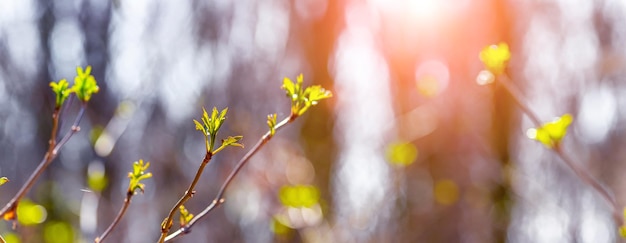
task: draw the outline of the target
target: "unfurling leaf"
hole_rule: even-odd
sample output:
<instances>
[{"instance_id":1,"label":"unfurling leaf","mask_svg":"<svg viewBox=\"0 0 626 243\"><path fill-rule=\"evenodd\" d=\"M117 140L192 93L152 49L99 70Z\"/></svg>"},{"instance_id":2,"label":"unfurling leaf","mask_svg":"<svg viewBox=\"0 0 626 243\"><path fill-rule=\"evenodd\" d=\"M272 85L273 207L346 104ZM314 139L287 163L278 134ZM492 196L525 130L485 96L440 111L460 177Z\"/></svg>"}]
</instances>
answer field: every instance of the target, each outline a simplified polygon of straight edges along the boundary
<instances>
[{"instance_id":1,"label":"unfurling leaf","mask_svg":"<svg viewBox=\"0 0 626 243\"><path fill-rule=\"evenodd\" d=\"M93 94L99 92L99 88L97 84L96 80L92 74L91 76L91 66L87 66L85 70L83 71L82 67L77 67L76 72L77 70L77 75L75 78L74 84L70 91L74 92L79 99L84 102L88 102Z\"/></svg>"},{"instance_id":2,"label":"unfurling leaf","mask_svg":"<svg viewBox=\"0 0 626 243\"><path fill-rule=\"evenodd\" d=\"M218 114L219 112L216 107L213 107L211 114L209 126L211 128L210 131L214 131L216 130L216 126L218 123Z\"/></svg>"},{"instance_id":3,"label":"unfurling leaf","mask_svg":"<svg viewBox=\"0 0 626 243\"><path fill-rule=\"evenodd\" d=\"M552 148L559 144L560 142L567 133L567 129L572 122L573 118L570 114L566 114L554 120L554 121L543 124L540 128L532 128L527 130L527 136L532 139L539 141L547 147Z\"/></svg>"},{"instance_id":4,"label":"unfurling leaf","mask_svg":"<svg viewBox=\"0 0 626 243\"><path fill-rule=\"evenodd\" d=\"M194 119L194 122L196 129L202 131L205 137L206 147L207 151L213 152L213 150L215 143L216 136L219 130L225 121L228 108L223 109L221 112L215 107L212 110L210 117L208 113L203 107L203 114L201 120L202 120L202 124L198 121Z\"/></svg>"},{"instance_id":5,"label":"unfurling leaf","mask_svg":"<svg viewBox=\"0 0 626 243\"><path fill-rule=\"evenodd\" d=\"M203 131L205 134L205 136L208 136L210 132L210 127L209 125L211 124L210 119L207 112L205 108L203 108L203 114L201 119L203 123Z\"/></svg>"},{"instance_id":6,"label":"unfurling leaf","mask_svg":"<svg viewBox=\"0 0 626 243\"><path fill-rule=\"evenodd\" d=\"M152 173L146 173L146 171L150 165L149 161L144 164L144 160L138 160L140 161L135 161L133 164L133 171L129 172L128 177L130 178L128 190L131 193L136 193L136 190L140 190L143 194L145 186L141 181L152 177Z\"/></svg>"},{"instance_id":7,"label":"unfurling leaf","mask_svg":"<svg viewBox=\"0 0 626 243\"><path fill-rule=\"evenodd\" d=\"M307 88L308 91L304 91L309 93L308 100L311 104L312 105L316 105L318 102L320 100L332 97L332 92L329 91L325 89L319 85L315 85Z\"/></svg>"},{"instance_id":8,"label":"unfurling leaf","mask_svg":"<svg viewBox=\"0 0 626 243\"><path fill-rule=\"evenodd\" d=\"M244 136L230 136L225 139L222 140L222 147L231 146L244 147L242 143L241 145L239 142L243 137Z\"/></svg>"},{"instance_id":9,"label":"unfurling leaf","mask_svg":"<svg viewBox=\"0 0 626 243\"><path fill-rule=\"evenodd\" d=\"M226 118L226 114L228 110L228 109L226 106L220 113L218 118L217 116L214 120L214 130L215 134L216 134L223 124ZM214 111L218 111L217 110L214 106Z\"/></svg>"},{"instance_id":10,"label":"unfurling leaf","mask_svg":"<svg viewBox=\"0 0 626 243\"><path fill-rule=\"evenodd\" d=\"M201 123L194 119L193 121L194 121L196 128L196 130L203 131L203 134L205 130L204 129L203 125Z\"/></svg>"},{"instance_id":11,"label":"unfurling leaf","mask_svg":"<svg viewBox=\"0 0 626 243\"><path fill-rule=\"evenodd\" d=\"M297 78L297 82L295 83L288 78L285 78L283 82L282 89L286 90L286 94L291 100L291 112L292 116L299 116L303 114L312 106L317 104L320 100L332 97L332 93L318 85L313 86L305 88L302 87L303 81L303 76L301 73Z\"/></svg>"},{"instance_id":12,"label":"unfurling leaf","mask_svg":"<svg viewBox=\"0 0 626 243\"><path fill-rule=\"evenodd\" d=\"M69 86L68 81L67 83L66 79L62 79L57 82L58 83L52 82L50 82L50 86L55 94L56 98L55 107L59 108L63 105L64 101L68 98L71 92L71 91L68 86Z\"/></svg>"},{"instance_id":13,"label":"unfurling leaf","mask_svg":"<svg viewBox=\"0 0 626 243\"><path fill-rule=\"evenodd\" d=\"M296 95L295 88L296 86L289 78L285 77L283 81L282 90L283 88L286 92L287 96L294 100L297 98L297 93Z\"/></svg>"}]
</instances>

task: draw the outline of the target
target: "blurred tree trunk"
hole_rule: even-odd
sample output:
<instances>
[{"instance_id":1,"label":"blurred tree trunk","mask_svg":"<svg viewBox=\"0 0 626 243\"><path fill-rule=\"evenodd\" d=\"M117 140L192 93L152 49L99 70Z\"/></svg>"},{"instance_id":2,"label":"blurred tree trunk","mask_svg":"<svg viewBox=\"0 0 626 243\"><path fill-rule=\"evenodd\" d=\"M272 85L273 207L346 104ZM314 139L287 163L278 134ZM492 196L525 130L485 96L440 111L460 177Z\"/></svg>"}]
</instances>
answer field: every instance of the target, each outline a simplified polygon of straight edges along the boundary
<instances>
[{"instance_id":1,"label":"blurred tree trunk","mask_svg":"<svg viewBox=\"0 0 626 243\"><path fill-rule=\"evenodd\" d=\"M517 131L516 127L520 124L517 109L509 93L496 82L492 103L494 106L492 121L493 126L492 131L492 146L495 152L496 160L500 162L500 171L499 176L493 188L491 202L493 203L494 215L493 222L494 238L495 242L507 242L508 230L511 218L511 211L514 201L514 194L510 179L511 173L514 173L514 166L511 162L509 149L512 131ZM510 32L513 28L513 24L510 18L512 14L506 1L493 1L497 20L500 20L496 26L494 31L501 41L508 43L510 45L514 45L517 43L512 43L513 39Z\"/></svg>"},{"instance_id":2,"label":"blurred tree trunk","mask_svg":"<svg viewBox=\"0 0 626 243\"><path fill-rule=\"evenodd\" d=\"M313 80L306 81L331 89L334 83L332 74L329 69L329 61L333 59L333 55L336 41L339 35L343 20L344 2L328 0L327 6L324 16L319 19L307 24L302 24L307 26L306 31L299 31L297 38L303 45L305 51L302 59L307 60L313 72ZM305 157L309 158L314 166L316 175L316 182L321 189L322 197L329 200L328 205L332 205L333 194L330 186L333 166L332 162L337 160L335 158L337 147L332 133L324 133L318 131L333 131L334 123L334 116L332 107L327 104L335 102L324 102L323 104L309 111L306 119L302 121L301 136L301 140L304 144L305 153ZM332 217L332 210L324 211L324 215L327 219Z\"/></svg>"}]
</instances>

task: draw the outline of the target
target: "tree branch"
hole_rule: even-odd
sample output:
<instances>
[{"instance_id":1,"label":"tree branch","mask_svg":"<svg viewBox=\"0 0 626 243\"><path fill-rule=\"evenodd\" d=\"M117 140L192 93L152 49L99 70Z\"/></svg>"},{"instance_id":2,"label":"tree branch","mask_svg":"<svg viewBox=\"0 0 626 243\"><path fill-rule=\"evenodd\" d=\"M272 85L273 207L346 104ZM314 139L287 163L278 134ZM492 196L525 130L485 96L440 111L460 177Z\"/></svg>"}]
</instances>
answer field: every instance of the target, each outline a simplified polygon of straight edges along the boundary
<instances>
[{"instance_id":1,"label":"tree branch","mask_svg":"<svg viewBox=\"0 0 626 243\"><path fill-rule=\"evenodd\" d=\"M161 235L158 241L163 243L173 223L173 219L174 215L181 205L183 205L186 201L192 197L195 192L194 189L202 174L206 165L210 162L213 154L209 151L207 151L205 156L200 166L197 171L195 176L193 180L185 193L173 207L170 211L167 218L162 222L161 229Z\"/></svg>"},{"instance_id":2,"label":"tree branch","mask_svg":"<svg viewBox=\"0 0 626 243\"><path fill-rule=\"evenodd\" d=\"M198 214L186 225L180 228L171 234L164 238L165 242L170 241L182 235L189 233L194 225L201 219L210 213L211 211L225 202L224 193L234 178L253 155L261 149L273 136L271 131L267 131L248 153L245 154L232 171L222 185L214 200L204 210ZM274 126L274 130L277 131L297 118L297 115L292 114Z\"/></svg>"},{"instance_id":3,"label":"tree branch","mask_svg":"<svg viewBox=\"0 0 626 243\"><path fill-rule=\"evenodd\" d=\"M599 193L604 200L612 207L612 215L615 221L619 225L623 225L624 221L621 210L611 192L597 180L582 168L575 163L573 161L563 149L560 144L556 144L552 150L558 155L565 164L568 167L586 184L592 187L595 191ZM510 78L504 74L499 76L498 80L511 95L516 104L520 107L523 112L529 117L536 127L541 127L542 124L535 113L527 106L522 102L523 98L519 91L514 87L510 81Z\"/></svg>"},{"instance_id":4,"label":"tree branch","mask_svg":"<svg viewBox=\"0 0 626 243\"><path fill-rule=\"evenodd\" d=\"M82 103L79 113L71 127L71 130L67 132L58 144L56 143L59 120L60 108L55 108L52 116L53 120L53 125L51 135L49 142L49 147L44 157L37 167L13 198L0 210L0 217L10 212L14 212L18 203L32 187L43 172L57 156L59 151L69 140L72 136L80 130L79 124L83 116L87 103Z\"/></svg>"},{"instance_id":5,"label":"tree branch","mask_svg":"<svg viewBox=\"0 0 626 243\"><path fill-rule=\"evenodd\" d=\"M131 202L131 199L134 194L130 189L127 193L123 203L122 207L115 218L106 230L98 237L94 240L95 243L99 243L104 241L105 239L110 233L117 225L121 219L125 214Z\"/></svg>"}]
</instances>

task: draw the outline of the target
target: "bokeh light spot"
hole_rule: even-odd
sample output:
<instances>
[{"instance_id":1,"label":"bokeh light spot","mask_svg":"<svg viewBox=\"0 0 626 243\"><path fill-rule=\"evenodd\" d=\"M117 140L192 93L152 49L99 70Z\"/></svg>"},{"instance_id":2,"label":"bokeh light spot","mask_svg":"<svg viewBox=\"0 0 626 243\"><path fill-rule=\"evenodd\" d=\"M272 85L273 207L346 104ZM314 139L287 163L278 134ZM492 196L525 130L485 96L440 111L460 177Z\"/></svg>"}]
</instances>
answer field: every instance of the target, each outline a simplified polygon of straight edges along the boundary
<instances>
[{"instance_id":1,"label":"bokeh light spot","mask_svg":"<svg viewBox=\"0 0 626 243\"><path fill-rule=\"evenodd\" d=\"M416 86L419 92L423 95L427 97L433 97L439 94L445 90L449 82L449 78L450 74L447 65L440 61L436 60L430 60L420 63L415 72Z\"/></svg>"},{"instance_id":2,"label":"bokeh light spot","mask_svg":"<svg viewBox=\"0 0 626 243\"><path fill-rule=\"evenodd\" d=\"M395 165L402 166L406 166L412 164L417 158L418 154L418 150L413 144L405 142L397 142L390 144L387 148L386 155L388 162Z\"/></svg>"},{"instance_id":3,"label":"bokeh light spot","mask_svg":"<svg viewBox=\"0 0 626 243\"><path fill-rule=\"evenodd\" d=\"M271 231L278 235L285 235L291 232L291 228L287 226L287 225L283 223L276 216L272 218L271 223Z\"/></svg>"},{"instance_id":4,"label":"bokeh light spot","mask_svg":"<svg viewBox=\"0 0 626 243\"><path fill-rule=\"evenodd\" d=\"M317 204L319 200L319 191L316 187L308 185L296 185L294 186L283 186L280 190L279 194L279 198L282 204L286 206L295 208L302 207L311 207Z\"/></svg>"},{"instance_id":5,"label":"bokeh light spot","mask_svg":"<svg viewBox=\"0 0 626 243\"><path fill-rule=\"evenodd\" d=\"M65 243L74 241L74 233L72 227L68 224L64 222L60 222L50 222L44 225L44 239L46 243Z\"/></svg>"},{"instance_id":6,"label":"bokeh light spot","mask_svg":"<svg viewBox=\"0 0 626 243\"><path fill-rule=\"evenodd\" d=\"M32 225L39 224L45 221L47 217L47 213L46 209L42 206L34 203L27 199L23 199L18 205L17 211L18 219L19 223L25 225Z\"/></svg>"},{"instance_id":7,"label":"bokeh light spot","mask_svg":"<svg viewBox=\"0 0 626 243\"><path fill-rule=\"evenodd\" d=\"M434 77L430 75L426 75L428 76L421 77L418 81L417 79L417 87L419 92L423 95L427 97L431 97L435 96L438 92L439 91L439 87L438 80Z\"/></svg>"},{"instance_id":8,"label":"bokeh light spot","mask_svg":"<svg viewBox=\"0 0 626 243\"><path fill-rule=\"evenodd\" d=\"M108 184L108 179L105 174L105 170L103 164L99 162L93 162L89 164L88 168L87 183L90 189L94 190L95 191L100 192L105 189Z\"/></svg>"},{"instance_id":9,"label":"bokeh light spot","mask_svg":"<svg viewBox=\"0 0 626 243\"><path fill-rule=\"evenodd\" d=\"M495 81L495 77L493 73L487 70L482 70L477 76L476 80L477 84L481 85L485 85L493 83Z\"/></svg>"},{"instance_id":10,"label":"bokeh light spot","mask_svg":"<svg viewBox=\"0 0 626 243\"><path fill-rule=\"evenodd\" d=\"M21 241L19 235L18 235L14 233L6 233L2 235L6 243L20 243Z\"/></svg>"},{"instance_id":11,"label":"bokeh light spot","mask_svg":"<svg viewBox=\"0 0 626 243\"><path fill-rule=\"evenodd\" d=\"M443 205L451 205L458 201L459 195L459 190L457 184L451 180L447 179L443 179L436 182L434 191L435 197L436 202Z\"/></svg>"}]
</instances>

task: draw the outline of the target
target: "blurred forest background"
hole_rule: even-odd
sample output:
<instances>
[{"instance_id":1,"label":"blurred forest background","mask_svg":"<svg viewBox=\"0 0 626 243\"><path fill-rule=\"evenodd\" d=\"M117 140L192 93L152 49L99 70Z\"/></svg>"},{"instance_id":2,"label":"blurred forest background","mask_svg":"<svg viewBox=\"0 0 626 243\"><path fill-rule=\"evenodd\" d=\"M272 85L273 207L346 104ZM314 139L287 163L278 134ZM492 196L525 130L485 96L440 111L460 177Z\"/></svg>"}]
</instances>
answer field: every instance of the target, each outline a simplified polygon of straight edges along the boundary
<instances>
[{"instance_id":1,"label":"blurred forest background","mask_svg":"<svg viewBox=\"0 0 626 243\"><path fill-rule=\"evenodd\" d=\"M44 156L50 132L54 97L47 83L64 78L73 80L76 66L91 65L101 90L90 103L79 134L70 141L27 197L38 219L12 230L10 222L0 224L0 233L13 242L90 242L104 231L123 202L132 162L141 159L151 162L152 179L147 180L145 194L134 197L128 213L107 241L112 242L154 242L159 237L161 221L189 184L204 155L203 137L191 121L200 117L202 107L230 108L221 136L242 135L246 149L230 148L215 157L200 181L195 196L185 205L194 214L209 204L232 167L266 130L265 115L278 112L279 120L289 115L289 102L280 88L283 78L304 74L306 85L319 84L333 91L334 97L322 102L280 133L245 167L226 194L227 202L176 242L618 242L609 206L542 145L523 136L532 125L499 85L477 86L475 77L483 67L477 55L483 47L503 41L510 44L512 52L508 73L527 98L526 102L545 121L569 112L575 119L563 147L574 159L615 192L619 204L626 205L626 149L626 79L626 2L618 0L336 0L225 0L157 1L135 0L0 0L0 174L12 180L0 189L1 205L11 198ZM61 131L66 131L77 110L77 101L65 114ZM290 199L280 192L306 190ZM291 200L307 201L307 207L300 207Z\"/></svg>"}]
</instances>

